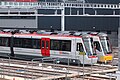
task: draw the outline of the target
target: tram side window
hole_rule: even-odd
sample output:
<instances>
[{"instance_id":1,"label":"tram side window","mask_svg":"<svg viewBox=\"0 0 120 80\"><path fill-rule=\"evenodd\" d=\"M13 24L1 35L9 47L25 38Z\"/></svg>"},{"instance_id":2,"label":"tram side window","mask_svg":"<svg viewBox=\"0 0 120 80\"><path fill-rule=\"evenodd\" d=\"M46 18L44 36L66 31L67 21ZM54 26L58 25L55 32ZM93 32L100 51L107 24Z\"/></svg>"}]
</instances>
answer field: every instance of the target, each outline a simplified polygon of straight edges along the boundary
<instances>
[{"instance_id":1,"label":"tram side window","mask_svg":"<svg viewBox=\"0 0 120 80\"><path fill-rule=\"evenodd\" d=\"M23 48L32 48L32 39L23 39L22 42L23 40L22 44L23 42Z\"/></svg>"},{"instance_id":2,"label":"tram side window","mask_svg":"<svg viewBox=\"0 0 120 80\"><path fill-rule=\"evenodd\" d=\"M50 44L51 42L51 48L50 46L51 50L56 50L67 51L71 51L71 41L69 40L51 40Z\"/></svg>"},{"instance_id":3,"label":"tram side window","mask_svg":"<svg viewBox=\"0 0 120 80\"><path fill-rule=\"evenodd\" d=\"M14 47L22 47L22 39L20 38L14 38Z\"/></svg>"},{"instance_id":4,"label":"tram side window","mask_svg":"<svg viewBox=\"0 0 120 80\"><path fill-rule=\"evenodd\" d=\"M84 49L82 43L77 43L77 51L84 52Z\"/></svg>"},{"instance_id":5,"label":"tram side window","mask_svg":"<svg viewBox=\"0 0 120 80\"><path fill-rule=\"evenodd\" d=\"M41 45L42 43L41 47L44 48L45 48L45 41L42 41Z\"/></svg>"},{"instance_id":6,"label":"tram side window","mask_svg":"<svg viewBox=\"0 0 120 80\"><path fill-rule=\"evenodd\" d=\"M34 39L32 40L33 44L33 48L36 49L40 49L40 44L41 40L39 39Z\"/></svg>"},{"instance_id":7,"label":"tram side window","mask_svg":"<svg viewBox=\"0 0 120 80\"><path fill-rule=\"evenodd\" d=\"M61 43L60 42L62 41L58 40L51 40L50 44L51 43L50 47L51 45L50 49L51 47L51 50L60 50L60 45Z\"/></svg>"},{"instance_id":8,"label":"tram side window","mask_svg":"<svg viewBox=\"0 0 120 80\"><path fill-rule=\"evenodd\" d=\"M101 52L101 50L100 45L98 41L95 41L94 44L95 49Z\"/></svg>"},{"instance_id":9,"label":"tram side window","mask_svg":"<svg viewBox=\"0 0 120 80\"><path fill-rule=\"evenodd\" d=\"M18 38L14 38L14 47L27 48L41 49L40 48L40 40L38 39L32 39Z\"/></svg>"},{"instance_id":10,"label":"tram side window","mask_svg":"<svg viewBox=\"0 0 120 80\"><path fill-rule=\"evenodd\" d=\"M0 46L4 46L9 47L11 45L9 44L10 42L9 43L10 40L10 39L6 37L3 38L2 36L0 39Z\"/></svg>"},{"instance_id":11,"label":"tram side window","mask_svg":"<svg viewBox=\"0 0 120 80\"><path fill-rule=\"evenodd\" d=\"M46 48L49 49L49 43L50 42L46 41Z\"/></svg>"},{"instance_id":12,"label":"tram side window","mask_svg":"<svg viewBox=\"0 0 120 80\"><path fill-rule=\"evenodd\" d=\"M62 51L71 51L71 41L69 40L65 40L61 42L62 44Z\"/></svg>"}]
</instances>

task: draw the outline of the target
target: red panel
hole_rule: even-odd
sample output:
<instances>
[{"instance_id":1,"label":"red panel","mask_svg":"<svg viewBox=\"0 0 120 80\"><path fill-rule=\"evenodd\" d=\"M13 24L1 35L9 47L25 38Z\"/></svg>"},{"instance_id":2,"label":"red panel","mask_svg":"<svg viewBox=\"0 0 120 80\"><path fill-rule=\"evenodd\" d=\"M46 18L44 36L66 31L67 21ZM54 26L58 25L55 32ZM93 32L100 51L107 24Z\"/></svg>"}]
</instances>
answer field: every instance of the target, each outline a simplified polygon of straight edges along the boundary
<instances>
[{"instance_id":1,"label":"red panel","mask_svg":"<svg viewBox=\"0 0 120 80\"><path fill-rule=\"evenodd\" d=\"M42 56L45 56L46 52L45 43L45 38L42 38L41 41L41 52Z\"/></svg>"},{"instance_id":2,"label":"red panel","mask_svg":"<svg viewBox=\"0 0 120 80\"><path fill-rule=\"evenodd\" d=\"M97 56L89 56L89 58L97 58Z\"/></svg>"},{"instance_id":3,"label":"red panel","mask_svg":"<svg viewBox=\"0 0 120 80\"><path fill-rule=\"evenodd\" d=\"M50 39L48 38L46 38L46 56L50 56Z\"/></svg>"},{"instance_id":4,"label":"red panel","mask_svg":"<svg viewBox=\"0 0 120 80\"><path fill-rule=\"evenodd\" d=\"M50 39L48 38L42 38L41 41L41 52L42 56L50 56Z\"/></svg>"}]
</instances>

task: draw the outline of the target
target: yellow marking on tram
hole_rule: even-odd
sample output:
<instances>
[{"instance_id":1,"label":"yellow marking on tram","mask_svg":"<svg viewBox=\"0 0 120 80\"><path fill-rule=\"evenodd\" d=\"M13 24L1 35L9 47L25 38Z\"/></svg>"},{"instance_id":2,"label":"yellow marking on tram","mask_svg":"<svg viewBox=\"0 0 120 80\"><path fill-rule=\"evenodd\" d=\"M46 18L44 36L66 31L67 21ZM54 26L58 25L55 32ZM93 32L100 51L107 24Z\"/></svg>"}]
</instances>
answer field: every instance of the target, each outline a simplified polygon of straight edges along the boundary
<instances>
[{"instance_id":1,"label":"yellow marking on tram","mask_svg":"<svg viewBox=\"0 0 120 80\"><path fill-rule=\"evenodd\" d=\"M100 59L101 62L110 61L114 58L113 57L112 55L109 55L105 56L101 56Z\"/></svg>"},{"instance_id":2,"label":"yellow marking on tram","mask_svg":"<svg viewBox=\"0 0 120 80\"><path fill-rule=\"evenodd\" d=\"M79 54L81 55L85 55L85 52L80 52Z\"/></svg>"}]
</instances>

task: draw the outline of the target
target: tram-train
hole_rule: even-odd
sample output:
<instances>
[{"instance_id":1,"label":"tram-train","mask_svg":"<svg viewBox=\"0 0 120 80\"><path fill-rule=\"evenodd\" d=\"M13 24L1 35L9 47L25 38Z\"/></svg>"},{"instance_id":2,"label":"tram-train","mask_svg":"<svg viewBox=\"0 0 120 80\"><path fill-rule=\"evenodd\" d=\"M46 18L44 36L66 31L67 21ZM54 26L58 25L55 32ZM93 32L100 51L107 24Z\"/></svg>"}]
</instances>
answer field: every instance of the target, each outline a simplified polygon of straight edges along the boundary
<instances>
[{"instance_id":1,"label":"tram-train","mask_svg":"<svg viewBox=\"0 0 120 80\"><path fill-rule=\"evenodd\" d=\"M0 53L10 53L10 47L11 37L15 38L13 40L14 52L15 54L24 55L44 57L50 57L59 58L59 61L62 62L68 62L68 58L70 63L78 63L78 62L82 64L92 64L97 63L98 57L93 53L93 49L91 45L91 41L92 41L91 37L82 37L84 36L80 34L78 35L73 35L73 34L69 32L70 33L61 32L57 33L53 32L46 32L42 31L31 33L23 33L19 32L14 34L14 35L9 32L1 31L0 34Z\"/></svg>"},{"instance_id":2,"label":"tram-train","mask_svg":"<svg viewBox=\"0 0 120 80\"><path fill-rule=\"evenodd\" d=\"M93 53L97 54L98 60L100 62L106 62L104 63L111 61L112 61L113 57L112 52L112 48L108 37L106 33L98 32L91 32L87 31L89 32L79 32L82 34L89 34L89 38L90 36L92 38L92 40L91 44L93 48L91 49L93 49ZM84 37L83 35L82 37Z\"/></svg>"},{"instance_id":3,"label":"tram-train","mask_svg":"<svg viewBox=\"0 0 120 80\"><path fill-rule=\"evenodd\" d=\"M103 33L98 33L97 36L98 34L101 44L102 49L103 47L102 53L103 54L99 57L100 61L105 62L112 61L113 57L112 52L112 46L111 45L108 37L107 34Z\"/></svg>"},{"instance_id":4,"label":"tram-train","mask_svg":"<svg viewBox=\"0 0 120 80\"><path fill-rule=\"evenodd\" d=\"M78 35L78 33L82 34L83 39L84 41L84 37L89 36L89 38L93 39L92 40L90 44L92 45L93 53L97 54L98 60L100 62L106 62L104 63L109 62L111 62L113 58L112 51L112 47L110 43L109 39L106 33L98 32L89 32L91 31L86 32L82 31L83 32L77 32Z\"/></svg>"},{"instance_id":5,"label":"tram-train","mask_svg":"<svg viewBox=\"0 0 120 80\"><path fill-rule=\"evenodd\" d=\"M112 61L113 58L112 53L112 48L108 38L107 34L101 32L101 33L96 32L93 32L89 33L93 39L93 44L96 51L95 53L96 53L98 57L98 61L101 62L106 62L104 63L111 61Z\"/></svg>"}]
</instances>

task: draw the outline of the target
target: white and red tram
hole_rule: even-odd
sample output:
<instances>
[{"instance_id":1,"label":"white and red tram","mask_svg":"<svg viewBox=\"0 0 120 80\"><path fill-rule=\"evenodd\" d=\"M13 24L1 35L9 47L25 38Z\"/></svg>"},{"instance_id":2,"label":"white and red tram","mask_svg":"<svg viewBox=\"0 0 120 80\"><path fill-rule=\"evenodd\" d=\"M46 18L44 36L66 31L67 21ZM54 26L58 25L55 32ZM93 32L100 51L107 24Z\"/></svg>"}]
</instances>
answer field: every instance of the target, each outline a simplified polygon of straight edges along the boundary
<instances>
[{"instance_id":1,"label":"white and red tram","mask_svg":"<svg viewBox=\"0 0 120 80\"><path fill-rule=\"evenodd\" d=\"M89 47L83 43L88 43L86 44L91 45L90 42L91 40L89 38L85 38L87 39L83 41L83 40L82 36L78 36L62 34L55 34L55 35L51 32L42 32L38 34L36 33L17 33L13 35L11 35L11 33L7 32L9 33L4 32L0 32L0 52L3 53L10 53L10 37L13 36L14 38L14 53L17 54L23 55L27 56L27 55L31 56L48 57L57 57L62 62L67 62L69 57L69 59L71 63L75 63L80 62L82 65L84 61L84 65L85 64L97 63L97 59L99 59L92 53L93 52L89 53L87 48L86 50L86 47L90 49L93 47Z\"/></svg>"},{"instance_id":2,"label":"white and red tram","mask_svg":"<svg viewBox=\"0 0 120 80\"><path fill-rule=\"evenodd\" d=\"M112 61L113 57L112 52L112 50L109 39L106 33L98 32L79 32L77 33L81 33L84 41L84 38L89 37L91 39L91 43L90 43L92 46L92 48L86 48L89 49L93 49L93 53L96 54L97 54L98 60L98 61L103 62L107 62ZM92 50L89 50L90 53ZM86 44L85 42L84 44Z\"/></svg>"},{"instance_id":3,"label":"white and red tram","mask_svg":"<svg viewBox=\"0 0 120 80\"><path fill-rule=\"evenodd\" d=\"M113 59L112 51L112 47L109 39L107 34L105 33L101 33L103 32L99 33L98 34L98 35L100 39L101 44L103 48L104 57L101 57L103 62L104 61L106 60L107 61L112 61Z\"/></svg>"},{"instance_id":4,"label":"white and red tram","mask_svg":"<svg viewBox=\"0 0 120 80\"><path fill-rule=\"evenodd\" d=\"M99 32L92 32L90 33L89 33L93 39L93 45L95 48L95 52L96 50L95 54L96 53L98 57L98 61L103 62L107 62L112 61L113 58L111 46L108 38L107 34L101 32L97 33Z\"/></svg>"}]
</instances>

